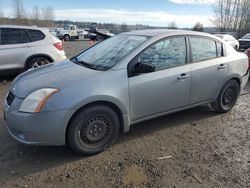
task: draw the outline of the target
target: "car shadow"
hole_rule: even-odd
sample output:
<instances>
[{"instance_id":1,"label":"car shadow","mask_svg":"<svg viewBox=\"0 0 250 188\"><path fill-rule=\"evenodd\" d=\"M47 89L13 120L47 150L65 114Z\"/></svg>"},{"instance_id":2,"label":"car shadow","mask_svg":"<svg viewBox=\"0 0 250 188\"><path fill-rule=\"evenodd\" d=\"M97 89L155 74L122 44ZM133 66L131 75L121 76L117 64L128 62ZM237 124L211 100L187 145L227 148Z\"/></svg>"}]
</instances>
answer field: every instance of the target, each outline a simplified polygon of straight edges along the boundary
<instances>
[{"instance_id":1,"label":"car shadow","mask_svg":"<svg viewBox=\"0 0 250 188\"><path fill-rule=\"evenodd\" d=\"M143 136L147 135L152 134L159 131L173 127L186 125L190 123L190 126L198 124L199 121L212 117L219 115L219 114L211 110L209 107L205 106L201 106L197 107L167 115L150 120L140 123L131 126L129 132L120 136L116 143L116 144L120 144L132 139L138 138L139 136Z\"/></svg>"},{"instance_id":2,"label":"car shadow","mask_svg":"<svg viewBox=\"0 0 250 188\"><path fill-rule=\"evenodd\" d=\"M3 82L10 82L21 73L23 72L20 70L14 70L16 71L12 71L6 72L0 71L0 83Z\"/></svg>"},{"instance_id":3,"label":"car shadow","mask_svg":"<svg viewBox=\"0 0 250 188\"><path fill-rule=\"evenodd\" d=\"M64 165L78 161L82 161L87 162L90 160L99 160L102 154L106 155L108 153L100 153L99 156L80 156L72 152L72 150L66 146L54 147L48 147L28 146L18 143L11 138L7 138L11 141L10 147L8 147L2 157L0 156L1 171L7 174L0 174L0 182L6 182L9 180L16 178L21 178L32 174L38 172L51 169L58 166ZM122 134L116 142L115 145L122 145L132 140L149 134L176 126L180 126L188 124L192 124L210 117L218 115L207 108L202 106L203 107L198 107L158 118L134 125L132 126L130 131L126 134ZM112 154L112 145L107 152ZM10 175L6 176L9 172ZM13 168L13 162L15 165Z\"/></svg>"}]
</instances>

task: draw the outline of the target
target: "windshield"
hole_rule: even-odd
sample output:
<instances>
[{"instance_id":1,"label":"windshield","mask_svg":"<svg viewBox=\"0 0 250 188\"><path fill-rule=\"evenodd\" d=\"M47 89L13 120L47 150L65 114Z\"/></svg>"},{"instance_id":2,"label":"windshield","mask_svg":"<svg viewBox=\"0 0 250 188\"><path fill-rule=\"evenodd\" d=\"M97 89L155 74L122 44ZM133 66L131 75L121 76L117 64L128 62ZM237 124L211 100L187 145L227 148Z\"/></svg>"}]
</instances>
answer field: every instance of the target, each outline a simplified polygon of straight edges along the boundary
<instances>
[{"instance_id":1,"label":"windshield","mask_svg":"<svg viewBox=\"0 0 250 188\"><path fill-rule=\"evenodd\" d=\"M90 48L81 54L77 57L75 59L78 63L80 62L84 63L84 65L88 64L88 65L100 70L106 70L112 67L116 64L123 58L135 49L147 39L145 36L135 36L122 34L110 38L103 41Z\"/></svg>"},{"instance_id":2,"label":"windshield","mask_svg":"<svg viewBox=\"0 0 250 188\"><path fill-rule=\"evenodd\" d=\"M247 34L242 37L242 39L250 39L250 34L249 33Z\"/></svg>"}]
</instances>

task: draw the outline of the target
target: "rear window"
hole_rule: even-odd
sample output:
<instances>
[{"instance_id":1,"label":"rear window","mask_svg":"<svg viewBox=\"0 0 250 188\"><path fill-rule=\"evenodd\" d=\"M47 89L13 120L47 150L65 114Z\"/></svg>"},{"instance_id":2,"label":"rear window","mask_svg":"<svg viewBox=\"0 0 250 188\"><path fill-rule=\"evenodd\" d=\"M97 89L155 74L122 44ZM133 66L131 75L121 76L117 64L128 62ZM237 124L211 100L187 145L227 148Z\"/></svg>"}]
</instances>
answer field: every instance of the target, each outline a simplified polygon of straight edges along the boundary
<instances>
[{"instance_id":1,"label":"rear window","mask_svg":"<svg viewBox=\"0 0 250 188\"><path fill-rule=\"evenodd\" d=\"M31 39L32 42L42 40L46 37L45 36L41 31L37 30L31 30L29 29L28 31L30 35Z\"/></svg>"}]
</instances>

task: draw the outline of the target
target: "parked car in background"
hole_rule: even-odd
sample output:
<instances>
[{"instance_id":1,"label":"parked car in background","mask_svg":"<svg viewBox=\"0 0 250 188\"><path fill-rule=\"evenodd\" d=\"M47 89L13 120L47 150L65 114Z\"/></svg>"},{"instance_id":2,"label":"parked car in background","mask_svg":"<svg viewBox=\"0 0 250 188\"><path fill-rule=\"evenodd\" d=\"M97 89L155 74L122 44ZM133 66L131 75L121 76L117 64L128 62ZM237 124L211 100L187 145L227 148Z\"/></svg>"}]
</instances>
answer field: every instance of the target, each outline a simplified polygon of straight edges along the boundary
<instances>
[{"instance_id":1,"label":"parked car in background","mask_svg":"<svg viewBox=\"0 0 250 188\"><path fill-rule=\"evenodd\" d=\"M212 35L198 32L175 30L144 30L130 32L117 35L98 43L69 60L35 69L22 74L13 81L8 94L4 102L4 115L9 133L17 140L25 144L46 145L63 145L67 143L76 152L82 154L95 154L104 150L114 142L120 132L127 132L132 124L204 104L212 104L213 109L220 113L225 113L232 109L236 102L241 89L246 85L248 77L248 60L246 55L236 51L224 41Z\"/></svg>"},{"instance_id":2,"label":"parked car in background","mask_svg":"<svg viewBox=\"0 0 250 188\"><path fill-rule=\"evenodd\" d=\"M93 31L91 31L84 35L85 40L86 39L89 39L95 41L97 41L104 40L113 36L114 36L114 34L107 31L97 30Z\"/></svg>"},{"instance_id":3,"label":"parked car in background","mask_svg":"<svg viewBox=\"0 0 250 188\"><path fill-rule=\"evenodd\" d=\"M33 27L20 26L0 25L0 70L18 69L22 69L27 70L31 68L35 68L56 61L60 61L66 59L66 56L62 46L62 42L50 34L48 29Z\"/></svg>"},{"instance_id":4,"label":"parked car in background","mask_svg":"<svg viewBox=\"0 0 250 188\"><path fill-rule=\"evenodd\" d=\"M249 63L249 70L250 68L250 48L248 48L245 52L248 57Z\"/></svg>"},{"instance_id":5,"label":"parked car in background","mask_svg":"<svg viewBox=\"0 0 250 188\"><path fill-rule=\"evenodd\" d=\"M216 36L221 38L222 39L232 46L235 50L239 50L239 41L234 38L233 36L226 34L215 34Z\"/></svg>"},{"instance_id":6,"label":"parked car in background","mask_svg":"<svg viewBox=\"0 0 250 188\"><path fill-rule=\"evenodd\" d=\"M49 29L49 31L53 36L57 37L57 33L61 30L63 29L61 28L55 28L53 29Z\"/></svg>"},{"instance_id":7,"label":"parked car in background","mask_svg":"<svg viewBox=\"0 0 250 188\"><path fill-rule=\"evenodd\" d=\"M249 48L250 48L250 33L247 33L249 34L246 34L241 38L239 40L240 45L239 49L240 51L244 51Z\"/></svg>"},{"instance_id":8,"label":"parked car in background","mask_svg":"<svg viewBox=\"0 0 250 188\"><path fill-rule=\"evenodd\" d=\"M77 32L79 37L84 37L84 35L88 33L88 32L82 29L83 30L78 30Z\"/></svg>"},{"instance_id":9,"label":"parked car in background","mask_svg":"<svg viewBox=\"0 0 250 188\"><path fill-rule=\"evenodd\" d=\"M84 34L84 38L87 39L94 41L102 40L102 37L101 37L96 34L89 32L86 34Z\"/></svg>"}]
</instances>

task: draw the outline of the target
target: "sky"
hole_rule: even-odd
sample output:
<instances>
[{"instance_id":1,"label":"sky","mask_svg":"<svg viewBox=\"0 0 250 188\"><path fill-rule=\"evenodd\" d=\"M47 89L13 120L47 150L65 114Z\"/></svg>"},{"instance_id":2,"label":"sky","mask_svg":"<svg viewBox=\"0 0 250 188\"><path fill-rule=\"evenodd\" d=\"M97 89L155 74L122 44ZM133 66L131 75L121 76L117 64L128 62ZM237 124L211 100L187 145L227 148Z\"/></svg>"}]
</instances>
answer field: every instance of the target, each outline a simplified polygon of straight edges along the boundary
<instances>
[{"instance_id":1,"label":"sky","mask_svg":"<svg viewBox=\"0 0 250 188\"><path fill-rule=\"evenodd\" d=\"M89 22L114 23L141 24L155 26L168 26L169 23L175 21L178 27L193 27L194 24L199 21L206 27L212 26L211 20L213 17L213 3L217 0L101 0L38 0L22 0L24 6L27 11L31 11L33 7L38 6L41 8L48 6L54 8L56 20L88 21ZM0 8L6 17L10 17L13 16L12 10L13 0L0 0Z\"/></svg>"}]
</instances>

